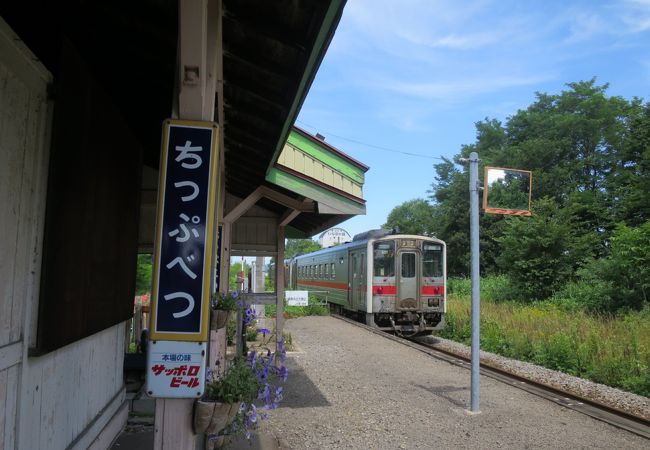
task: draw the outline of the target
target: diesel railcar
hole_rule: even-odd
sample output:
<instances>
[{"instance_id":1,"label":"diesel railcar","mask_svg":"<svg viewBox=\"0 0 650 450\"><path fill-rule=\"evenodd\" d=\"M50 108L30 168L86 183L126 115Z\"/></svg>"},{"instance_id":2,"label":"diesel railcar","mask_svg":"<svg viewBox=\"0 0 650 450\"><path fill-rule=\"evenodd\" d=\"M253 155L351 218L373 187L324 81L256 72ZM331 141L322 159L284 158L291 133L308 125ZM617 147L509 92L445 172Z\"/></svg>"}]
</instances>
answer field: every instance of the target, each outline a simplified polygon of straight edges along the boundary
<instances>
[{"instance_id":1,"label":"diesel railcar","mask_svg":"<svg viewBox=\"0 0 650 450\"><path fill-rule=\"evenodd\" d=\"M443 327L447 305L446 298L446 244L439 239L423 236L395 234L387 230L373 230L355 236L352 242L297 256L285 262L286 280L288 289L305 290L322 299L326 298L333 311L357 315L371 326L405 335L424 334Z\"/></svg>"}]
</instances>

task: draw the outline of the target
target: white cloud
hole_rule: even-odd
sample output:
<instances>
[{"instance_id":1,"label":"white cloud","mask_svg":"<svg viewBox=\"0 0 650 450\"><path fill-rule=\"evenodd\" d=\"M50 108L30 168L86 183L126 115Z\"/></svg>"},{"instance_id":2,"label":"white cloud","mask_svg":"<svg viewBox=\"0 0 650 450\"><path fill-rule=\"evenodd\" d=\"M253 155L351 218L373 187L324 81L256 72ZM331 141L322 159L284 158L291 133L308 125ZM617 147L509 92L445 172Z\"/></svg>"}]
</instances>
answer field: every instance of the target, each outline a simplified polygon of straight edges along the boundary
<instances>
[{"instance_id":1,"label":"white cloud","mask_svg":"<svg viewBox=\"0 0 650 450\"><path fill-rule=\"evenodd\" d=\"M579 13L571 14L571 22L569 26L570 34L566 40L568 42L573 43L588 40L599 34L607 32L610 28L608 24L602 19L600 15L593 13L587 13L581 12Z\"/></svg>"},{"instance_id":2,"label":"white cloud","mask_svg":"<svg viewBox=\"0 0 650 450\"><path fill-rule=\"evenodd\" d=\"M400 93L423 98L449 100L466 98L473 95L496 92L502 90L515 87L534 85L552 80L556 77L548 73L535 75L513 76L508 75L484 76L454 80L429 82L414 82L410 83L401 81L385 83L382 88Z\"/></svg>"}]
</instances>

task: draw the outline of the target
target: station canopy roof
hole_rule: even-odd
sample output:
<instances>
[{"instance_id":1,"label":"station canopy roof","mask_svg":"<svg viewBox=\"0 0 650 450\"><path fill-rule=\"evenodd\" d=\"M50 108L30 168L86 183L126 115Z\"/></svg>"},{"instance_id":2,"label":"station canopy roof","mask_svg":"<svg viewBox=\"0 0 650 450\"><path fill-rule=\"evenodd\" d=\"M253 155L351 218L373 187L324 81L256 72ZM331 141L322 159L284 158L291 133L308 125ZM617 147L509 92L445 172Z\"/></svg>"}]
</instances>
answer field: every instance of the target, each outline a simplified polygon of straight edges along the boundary
<instances>
[{"instance_id":1,"label":"station canopy roof","mask_svg":"<svg viewBox=\"0 0 650 450\"><path fill-rule=\"evenodd\" d=\"M335 190L335 186L322 186L317 176L311 180L303 179L298 189L283 176L289 173L277 164L298 113L338 24L346 0L223 0L223 22L224 122L222 126L225 142L226 191L243 199L262 184L301 201L310 193L320 192L314 212L303 213L294 218L289 228L297 236L310 236L365 210L362 204ZM178 0L62 0L55 2L47 0L24 0L17 2L1 2L0 14L56 77L62 39L71 42L112 99L145 149L144 164L153 168L158 167L162 123L171 113L177 62ZM258 205L282 215L285 207L263 198Z\"/></svg>"}]
</instances>

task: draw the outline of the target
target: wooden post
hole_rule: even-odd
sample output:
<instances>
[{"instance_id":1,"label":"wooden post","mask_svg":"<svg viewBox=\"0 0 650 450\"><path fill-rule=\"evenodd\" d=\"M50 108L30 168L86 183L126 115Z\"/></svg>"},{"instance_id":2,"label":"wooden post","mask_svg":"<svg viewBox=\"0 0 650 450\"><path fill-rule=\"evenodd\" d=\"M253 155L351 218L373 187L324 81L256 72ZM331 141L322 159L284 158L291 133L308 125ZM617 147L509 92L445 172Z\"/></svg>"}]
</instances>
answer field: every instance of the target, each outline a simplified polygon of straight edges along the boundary
<instances>
[{"instance_id":1,"label":"wooden post","mask_svg":"<svg viewBox=\"0 0 650 450\"><path fill-rule=\"evenodd\" d=\"M222 60L221 29L222 5L221 0L179 0L179 46L178 119L214 121L214 108L217 80L222 74ZM198 438L192 431L192 417L193 399L157 399L155 417L154 450L196 450ZM210 339L217 341L221 338L225 341L225 331L221 333L210 332ZM219 202L216 215L220 217L219 207L223 208L223 203ZM215 346L215 358L219 356L219 347ZM223 143L222 132L219 143ZM219 108L223 107L220 101Z\"/></svg>"},{"instance_id":2,"label":"wooden post","mask_svg":"<svg viewBox=\"0 0 650 450\"><path fill-rule=\"evenodd\" d=\"M285 226L281 224L278 228L277 237L276 277L276 341L278 342L283 338L284 316L284 252Z\"/></svg>"},{"instance_id":3,"label":"wooden post","mask_svg":"<svg viewBox=\"0 0 650 450\"><path fill-rule=\"evenodd\" d=\"M132 328L133 332L133 336L129 337L137 344L135 348L139 348L139 342L141 337L143 326L143 321L142 304L135 304L135 313L133 319L133 326Z\"/></svg>"}]
</instances>

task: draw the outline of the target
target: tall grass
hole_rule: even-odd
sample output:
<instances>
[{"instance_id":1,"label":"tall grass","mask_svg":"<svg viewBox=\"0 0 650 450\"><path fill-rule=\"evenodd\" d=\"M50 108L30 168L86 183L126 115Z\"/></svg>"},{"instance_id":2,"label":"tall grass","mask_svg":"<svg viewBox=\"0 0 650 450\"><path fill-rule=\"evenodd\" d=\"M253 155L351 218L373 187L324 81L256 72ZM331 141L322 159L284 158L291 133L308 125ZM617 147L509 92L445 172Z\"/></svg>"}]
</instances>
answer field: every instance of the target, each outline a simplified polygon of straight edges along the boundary
<instances>
[{"instance_id":1,"label":"tall grass","mask_svg":"<svg viewBox=\"0 0 650 450\"><path fill-rule=\"evenodd\" d=\"M500 301L499 290L508 281L495 276L481 281L481 349L533 363L646 396L650 396L650 306L642 311L615 315L597 315L574 309L568 310L551 302L526 304L509 301ZM470 340L471 303L469 280L450 280L447 321L447 327L438 335L468 344Z\"/></svg>"}]
</instances>

